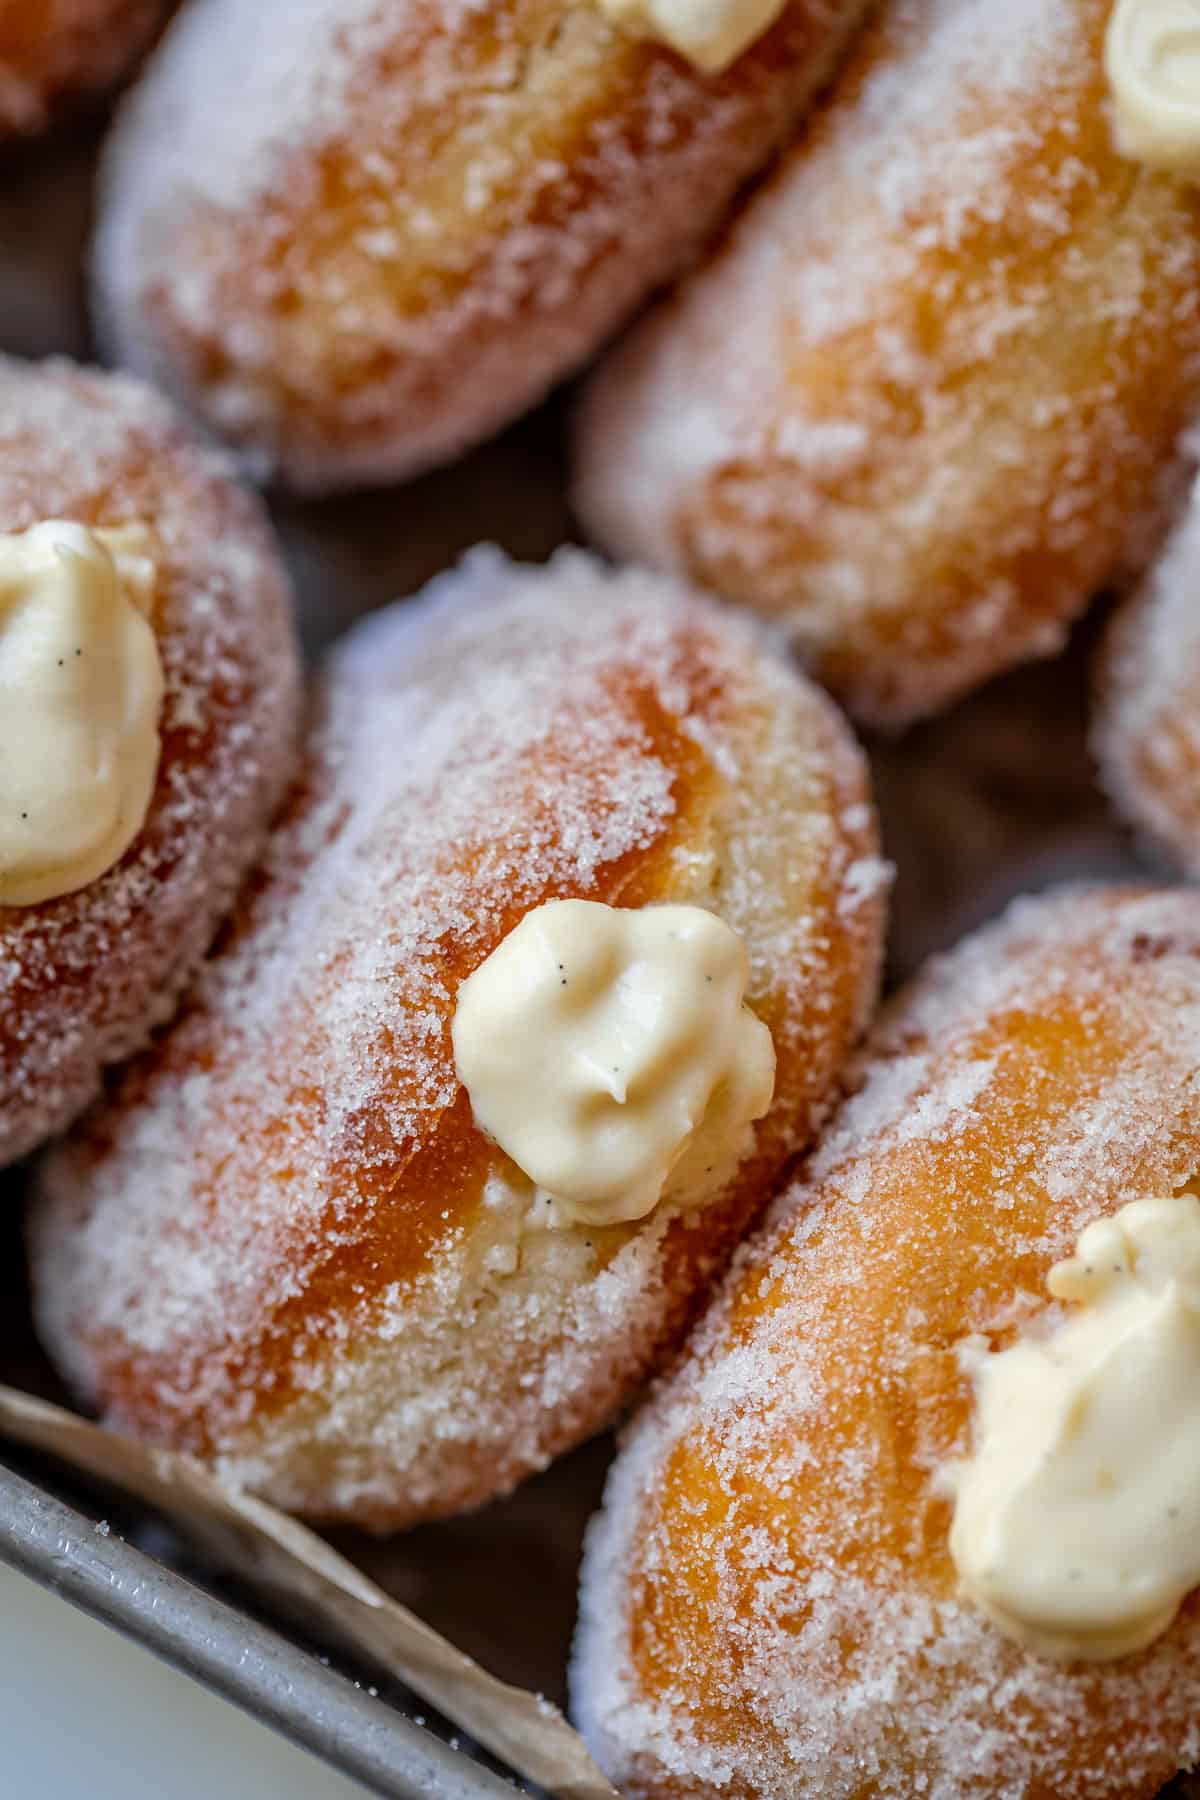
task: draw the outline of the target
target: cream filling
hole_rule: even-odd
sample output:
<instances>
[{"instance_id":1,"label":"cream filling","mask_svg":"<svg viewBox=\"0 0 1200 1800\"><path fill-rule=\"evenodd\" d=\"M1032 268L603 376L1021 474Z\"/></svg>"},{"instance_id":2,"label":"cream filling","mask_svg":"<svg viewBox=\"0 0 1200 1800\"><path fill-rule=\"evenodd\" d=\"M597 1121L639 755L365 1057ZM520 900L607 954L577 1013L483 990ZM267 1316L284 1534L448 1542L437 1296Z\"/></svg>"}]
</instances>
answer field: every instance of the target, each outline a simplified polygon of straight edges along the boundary
<instances>
[{"instance_id":1,"label":"cream filling","mask_svg":"<svg viewBox=\"0 0 1200 1800\"><path fill-rule=\"evenodd\" d=\"M1114 103L1116 143L1122 153L1149 166L1200 177L1200 7L1192 0L1117 0L1109 20L1105 49L1105 68Z\"/></svg>"},{"instance_id":2,"label":"cream filling","mask_svg":"<svg viewBox=\"0 0 1200 1800\"><path fill-rule=\"evenodd\" d=\"M777 20L786 0L599 0L602 11L614 24L638 36L649 37L675 51L704 74L715 75L726 69Z\"/></svg>"},{"instance_id":3,"label":"cream filling","mask_svg":"<svg viewBox=\"0 0 1200 1800\"><path fill-rule=\"evenodd\" d=\"M615 1224L645 1217L668 1189L711 1189L714 1175L731 1171L750 1145L750 1125L770 1107L776 1061L770 1031L743 1003L749 965L741 939L716 915L690 904L621 909L595 902L564 899L531 910L459 989L452 1029L456 1064L479 1124L539 1190L547 1223Z\"/></svg>"},{"instance_id":4,"label":"cream filling","mask_svg":"<svg viewBox=\"0 0 1200 1800\"><path fill-rule=\"evenodd\" d=\"M964 1591L1004 1631L1037 1653L1063 1659L1108 1660L1142 1649L1168 1628L1185 1596L1200 1583L1200 1200L1188 1195L1135 1201L1086 1227L1074 1256L1054 1267L1048 1279L1050 1294L1071 1308L1045 1339L1026 1338L1005 1350L970 1357L977 1385L973 1454L952 1473L956 1503L949 1545Z\"/></svg>"},{"instance_id":5,"label":"cream filling","mask_svg":"<svg viewBox=\"0 0 1200 1800\"><path fill-rule=\"evenodd\" d=\"M0 534L0 905L21 907L83 889L115 864L142 830L153 793L159 764L163 669L151 618L155 576L150 534L140 525L94 531L73 522L48 521L23 532Z\"/></svg>"}]
</instances>

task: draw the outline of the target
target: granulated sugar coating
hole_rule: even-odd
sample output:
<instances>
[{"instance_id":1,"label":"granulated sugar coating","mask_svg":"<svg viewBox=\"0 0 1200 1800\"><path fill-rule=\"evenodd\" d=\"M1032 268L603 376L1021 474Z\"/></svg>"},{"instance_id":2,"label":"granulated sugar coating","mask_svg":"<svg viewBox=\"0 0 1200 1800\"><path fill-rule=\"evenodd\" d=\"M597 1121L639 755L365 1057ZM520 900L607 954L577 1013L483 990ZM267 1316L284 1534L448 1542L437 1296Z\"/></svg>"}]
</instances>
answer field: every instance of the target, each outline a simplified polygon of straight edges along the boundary
<instances>
[{"instance_id":1,"label":"granulated sugar coating","mask_svg":"<svg viewBox=\"0 0 1200 1800\"><path fill-rule=\"evenodd\" d=\"M1089 1221L1135 1197L1178 1191L1200 1168L1200 895L1091 889L1018 903L1001 922L937 963L892 1004L854 1071L857 1085L795 1185L739 1255L721 1294L678 1368L630 1427L588 1546L574 1675L576 1710L595 1755L630 1800L869 1799L987 1800L1138 1800L1200 1756L1200 1614L1195 1597L1150 1651L1115 1663L1067 1666L1031 1658L956 1597L943 1466L968 1448L970 1392L958 1349L971 1333L1002 1344L1020 1322L1045 1313L1045 1274Z\"/></svg>"},{"instance_id":2,"label":"granulated sugar coating","mask_svg":"<svg viewBox=\"0 0 1200 1800\"><path fill-rule=\"evenodd\" d=\"M1114 154L1101 50L1109 0L893 0L861 41L820 116L743 214L719 254L632 334L596 375L582 405L577 442L577 497L583 518L604 544L763 610L780 621L817 672L864 720L893 726L935 709L1002 667L1054 651L1095 590L1144 557L1160 527L1175 442L1200 397L1200 201L1192 187L1143 171Z\"/></svg>"},{"instance_id":3,"label":"granulated sugar coating","mask_svg":"<svg viewBox=\"0 0 1200 1800\"><path fill-rule=\"evenodd\" d=\"M1116 615L1099 663L1100 682L1092 738L1106 787L1129 820L1194 876L1200 873L1200 605L1200 492L1198 488L1157 565L1151 570L1138 594Z\"/></svg>"},{"instance_id":4,"label":"granulated sugar coating","mask_svg":"<svg viewBox=\"0 0 1200 1800\"><path fill-rule=\"evenodd\" d=\"M699 248L745 181L786 137L861 17L866 0L790 0L777 24L721 78L704 80L673 54L610 26L598 5L543 0L295 0L282 18L242 0L196 0L184 10L124 111L106 160L94 278L102 329L119 359L156 376L242 452L250 467L311 491L398 478L457 454L533 404Z\"/></svg>"},{"instance_id":5,"label":"granulated sugar coating","mask_svg":"<svg viewBox=\"0 0 1200 1800\"><path fill-rule=\"evenodd\" d=\"M155 536L157 576L153 613L166 682L157 788L143 830L119 863L81 891L33 907L0 907L0 1166L64 1127L97 1092L104 1066L132 1054L173 1010L181 987L203 954L254 858L293 767L299 704L299 668L285 578L257 503L231 484L227 462L195 447L164 402L136 381L83 371L63 362L35 365L0 358L0 530L20 530L44 519L65 518L103 527L139 521Z\"/></svg>"},{"instance_id":6,"label":"granulated sugar coating","mask_svg":"<svg viewBox=\"0 0 1200 1800\"><path fill-rule=\"evenodd\" d=\"M389 1527L484 1500L606 1421L685 1321L697 1295L765 1199L785 1157L806 1142L875 995L885 887L861 757L833 708L741 622L654 576L609 573L582 553L564 552L538 571L479 550L418 604L381 613L352 633L329 665L306 774L255 892L177 1029L46 1166L31 1228L40 1328L66 1372L114 1425L206 1454L221 1472L311 1515ZM629 1226L548 1228L522 1175L476 1128L455 1072L449 1030L457 987L530 907L566 895L632 905L671 898L710 906L744 936L751 961L748 1001L772 1028L778 1060L775 1100L745 1159Z\"/></svg>"}]
</instances>

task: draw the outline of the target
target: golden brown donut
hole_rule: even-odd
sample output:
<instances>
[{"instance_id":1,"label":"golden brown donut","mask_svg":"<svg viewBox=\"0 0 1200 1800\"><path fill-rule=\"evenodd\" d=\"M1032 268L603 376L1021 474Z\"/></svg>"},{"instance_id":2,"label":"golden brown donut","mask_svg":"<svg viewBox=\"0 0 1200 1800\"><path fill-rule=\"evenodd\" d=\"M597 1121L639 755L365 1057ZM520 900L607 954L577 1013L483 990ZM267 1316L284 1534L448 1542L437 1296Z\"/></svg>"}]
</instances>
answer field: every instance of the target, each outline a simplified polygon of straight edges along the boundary
<instances>
[{"instance_id":1,"label":"golden brown donut","mask_svg":"<svg viewBox=\"0 0 1200 1800\"><path fill-rule=\"evenodd\" d=\"M697 249L740 187L788 134L862 14L866 0L790 0L777 24L720 78L704 79L673 54L612 27L592 0L496 0L486 6L427 0L398 9L382 0L308 0L283 19L251 0L197 0L180 15L125 110L107 156L93 272L99 327L115 358L155 377L235 447L254 471L311 492L402 478L458 454L536 402Z\"/></svg>"},{"instance_id":2,"label":"golden brown donut","mask_svg":"<svg viewBox=\"0 0 1200 1800\"><path fill-rule=\"evenodd\" d=\"M1194 189L1119 158L1112 147L1101 51L1109 0L892 0L857 47L821 115L746 209L717 255L604 362L583 398L576 435L576 503L587 526L604 546L682 575L779 620L816 674L865 722L894 727L935 710L1003 667L1056 650L1093 592L1151 554L1178 435L1200 397L1200 199Z\"/></svg>"},{"instance_id":3,"label":"golden brown donut","mask_svg":"<svg viewBox=\"0 0 1200 1800\"><path fill-rule=\"evenodd\" d=\"M613 574L577 551L532 570L484 550L435 583L430 598L374 616L332 656L301 788L273 842L261 882L172 1034L45 1165L30 1232L41 1336L77 1391L117 1428L205 1455L219 1472L309 1516L388 1529L485 1501L607 1421L682 1327L705 1284L757 1210L783 1160L807 1139L875 993L885 888L862 760L833 708L737 621L654 576ZM551 897L694 901L722 914L749 944L752 1006L772 1027L778 1060L775 1102L725 1187L703 1206L665 1200L639 1224L538 1228L529 1183L477 1127L454 1064L449 1031L459 986L526 912Z\"/></svg>"},{"instance_id":4,"label":"golden brown donut","mask_svg":"<svg viewBox=\"0 0 1200 1800\"><path fill-rule=\"evenodd\" d=\"M807 1167L738 1256L723 1291L671 1376L629 1429L588 1544L574 1673L575 1707L594 1753L629 1800L878 1799L923 1794L937 1800L1140 1800L1197 1758L1200 1616L1195 1595L1149 1651L1111 1663L1063 1664L1028 1655L959 1596L947 1544L950 1507L940 1471L967 1448L971 1391L957 1349L971 1332L1001 1343L1044 1305L1044 1276L1088 1222L1134 1198L1180 1190L1200 1168L1200 898L1187 890L1071 889L1017 904L1001 921L934 963L891 1004L855 1069L859 1089L835 1117Z\"/></svg>"},{"instance_id":5,"label":"golden brown donut","mask_svg":"<svg viewBox=\"0 0 1200 1800\"><path fill-rule=\"evenodd\" d=\"M1097 663L1097 693L1091 736L1104 784L1120 810L1143 835L1192 876L1200 875L1200 493L1195 493L1164 550L1137 593L1118 609L1103 641Z\"/></svg>"},{"instance_id":6,"label":"golden brown donut","mask_svg":"<svg viewBox=\"0 0 1200 1800\"><path fill-rule=\"evenodd\" d=\"M30 135L41 131L57 114L84 99L104 92L124 76L148 45L173 6L175 0L0 0L0 139Z\"/></svg>"},{"instance_id":7,"label":"golden brown donut","mask_svg":"<svg viewBox=\"0 0 1200 1800\"><path fill-rule=\"evenodd\" d=\"M33 365L0 357L0 531L15 531L49 518L107 527L133 521L151 527L157 542L154 620L166 681L157 785L143 830L119 862L85 888L38 905L0 907L0 1166L14 1159L66 1125L96 1093L104 1067L135 1052L172 1010L254 859L293 766L299 705L299 668L286 577L257 502L233 484L225 460L195 446L164 401L135 380L84 370L61 361Z\"/></svg>"}]
</instances>

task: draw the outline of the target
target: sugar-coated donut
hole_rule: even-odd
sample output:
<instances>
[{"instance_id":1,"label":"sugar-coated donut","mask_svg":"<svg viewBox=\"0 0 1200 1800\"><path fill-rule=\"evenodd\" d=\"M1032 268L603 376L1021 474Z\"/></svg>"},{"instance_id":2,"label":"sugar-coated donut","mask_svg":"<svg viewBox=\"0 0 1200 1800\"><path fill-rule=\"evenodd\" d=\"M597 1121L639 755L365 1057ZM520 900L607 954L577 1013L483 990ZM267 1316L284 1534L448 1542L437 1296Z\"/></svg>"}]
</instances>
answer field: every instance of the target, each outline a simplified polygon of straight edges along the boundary
<instances>
[{"instance_id":1,"label":"sugar-coated donut","mask_svg":"<svg viewBox=\"0 0 1200 1800\"><path fill-rule=\"evenodd\" d=\"M582 402L576 441L576 503L599 542L757 608L781 622L815 671L864 722L894 727L934 710L1001 668L1054 651L1094 590L1152 553L1176 440L1200 396L1200 198L1195 189L1121 159L1112 147L1101 52L1109 0L893 0L857 47L818 120L744 212L718 254L601 366Z\"/></svg>"},{"instance_id":2,"label":"sugar-coated donut","mask_svg":"<svg viewBox=\"0 0 1200 1800\"><path fill-rule=\"evenodd\" d=\"M799 1796L1000 1800L1138 1800L1198 1757L1200 1612L1194 1595L1149 1651L1111 1663L1058 1663L1031 1656L958 1596L947 1540L951 1504L940 1476L948 1459L966 1450L972 1390L957 1353L967 1333L1003 1341L1041 1306L1048 1267L1073 1249L1083 1226L1134 1198L1172 1193L1195 1179L1200 1155L1200 898L1186 890L1072 889L1017 903L1004 919L934 964L892 1003L857 1064L858 1090L833 1120L804 1173L738 1255L723 1291L672 1375L630 1427L589 1540L573 1676L576 1711L595 1755L629 1800L799 1800Z\"/></svg>"},{"instance_id":3,"label":"sugar-coated donut","mask_svg":"<svg viewBox=\"0 0 1200 1800\"><path fill-rule=\"evenodd\" d=\"M105 92L124 76L147 46L173 6L175 0L0 0L0 140L39 133L57 114L85 98Z\"/></svg>"},{"instance_id":4,"label":"sugar-coated donut","mask_svg":"<svg viewBox=\"0 0 1200 1800\"><path fill-rule=\"evenodd\" d=\"M786 136L860 17L866 0L790 0L778 22L721 77L704 79L670 52L610 25L594 0L493 0L486 6L434 0L397 8L378 0L309 0L282 16L249 0L194 0L179 17L126 108L107 157L95 258L95 297L102 335L118 359L156 378L241 452L253 470L311 492L400 478L456 455L533 404L697 248L740 187Z\"/></svg>"},{"instance_id":5,"label":"sugar-coated donut","mask_svg":"<svg viewBox=\"0 0 1200 1800\"><path fill-rule=\"evenodd\" d=\"M1100 649L1092 738L1103 781L1122 813L1150 840L1193 876L1200 875L1200 490L1196 491L1161 555L1137 593L1117 610Z\"/></svg>"},{"instance_id":6,"label":"sugar-coated donut","mask_svg":"<svg viewBox=\"0 0 1200 1800\"><path fill-rule=\"evenodd\" d=\"M287 582L258 503L232 483L225 460L195 446L164 401L138 382L57 362L36 365L0 358L0 531L16 531L50 518L109 528L129 521L151 527L156 541L155 627L165 680L157 780L143 828L121 860L82 889L35 905L0 905L0 1166L62 1128L94 1096L104 1067L135 1052L172 1010L182 986L207 948L255 856L293 766L299 706L299 662L291 624Z\"/></svg>"},{"instance_id":7,"label":"sugar-coated donut","mask_svg":"<svg viewBox=\"0 0 1200 1800\"><path fill-rule=\"evenodd\" d=\"M539 571L478 551L418 604L390 609L356 629L330 662L305 775L234 932L165 1042L45 1165L30 1231L37 1312L44 1341L78 1391L115 1427L207 1456L218 1471L305 1515L387 1529L484 1501L605 1422L682 1326L702 1287L763 1201L774 1172L808 1136L875 992L885 885L861 757L829 703L732 618L654 576L609 573L581 552L563 552ZM697 902L727 919L749 946L749 1002L772 1029L778 1063L774 1103L725 1188L699 1207L665 1200L639 1224L544 1229L533 1218L530 1186L476 1125L453 1059L450 1029L458 987L528 911L550 898Z\"/></svg>"}]
</instances>

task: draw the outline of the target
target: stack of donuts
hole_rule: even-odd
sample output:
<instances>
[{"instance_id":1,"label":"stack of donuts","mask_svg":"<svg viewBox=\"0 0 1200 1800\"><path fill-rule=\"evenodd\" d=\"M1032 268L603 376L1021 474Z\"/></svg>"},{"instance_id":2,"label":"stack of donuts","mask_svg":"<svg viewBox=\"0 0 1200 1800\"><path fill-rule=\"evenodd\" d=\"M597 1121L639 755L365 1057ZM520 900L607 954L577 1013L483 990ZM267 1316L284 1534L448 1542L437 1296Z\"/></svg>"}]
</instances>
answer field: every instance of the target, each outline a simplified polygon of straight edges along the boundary
<instances>
[{"instance_id":1,"label":"stack of donuts","mask_svg":"<svg viewBox=\"0 0 1200 1800\"><path fill-rule=\"evenodd\" d=\"M604 1500L585 1548L571 1703L595 1759L630 1800L1151 1797L1200 1756L1200 893L1200 128L1200 13L1175 0L343 0L65 1L34 10L0 0L0 134L26 141L125 88L103 130L87 276L99 367L0 356L0 1167L20 1167L32 1308L43 1344L81 1408L316 1523L388 1533L485 1505L593 1434L624 1421ZM1141 877L1026 895L881 1000L893 868L957 856L988 892L996 839L968 837L928 770L955 764L975 690L1029 660L1056 658L1092 604L1089 778L1139 846ZM304 677L290 556L275 534L336 493L401 483L464 457L569 381L562 452L580 539L533 564L480 544L415 595L366 613ZM885 804L882 844L872 776L914 725L924 748L907 766L930 823L920 842ZM1058 795L1036 757L1010 748L1042 722L1018 713L1004 766ZM364 610L353 593L319 593L327 617ZM443 479L471 517L471 475Z\"/></svg>"}]
</instances>

